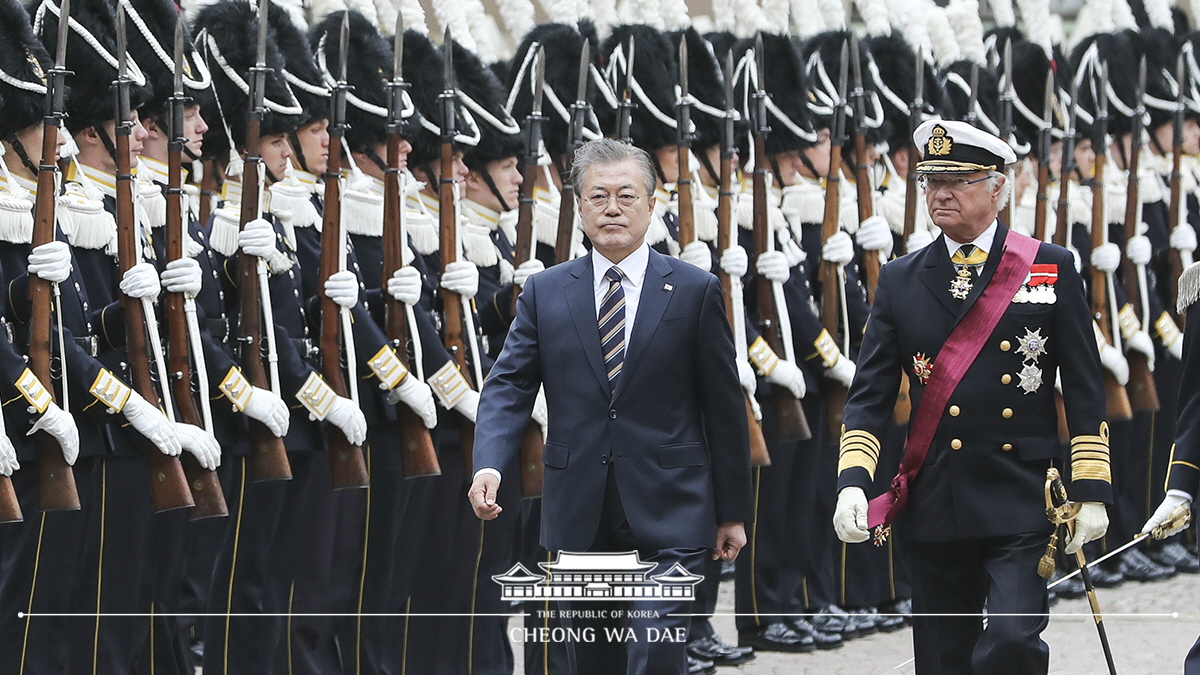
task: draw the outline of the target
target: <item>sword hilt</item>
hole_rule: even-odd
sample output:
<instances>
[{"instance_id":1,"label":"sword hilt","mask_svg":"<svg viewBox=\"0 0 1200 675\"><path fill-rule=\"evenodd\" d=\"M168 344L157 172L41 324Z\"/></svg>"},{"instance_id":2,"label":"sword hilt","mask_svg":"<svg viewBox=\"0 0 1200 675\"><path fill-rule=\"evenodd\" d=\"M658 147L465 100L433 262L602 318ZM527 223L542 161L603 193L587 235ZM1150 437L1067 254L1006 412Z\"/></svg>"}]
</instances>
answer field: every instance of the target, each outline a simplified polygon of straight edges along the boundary
<instances>
[{"instance_id":1,"label":"sword hilt","mask_svg":"<svg viewBox=\"0 0 1200 675\"><path fill-rule=\"evenodd\" d=\"M1156 540L1162 540L1175 531L1188 527L1191 522L1192 516L1190 503L1185 503L1177 506L1169 515L1165 521L1151 530L1150 537Z\"/></svg>"}]
</instances>

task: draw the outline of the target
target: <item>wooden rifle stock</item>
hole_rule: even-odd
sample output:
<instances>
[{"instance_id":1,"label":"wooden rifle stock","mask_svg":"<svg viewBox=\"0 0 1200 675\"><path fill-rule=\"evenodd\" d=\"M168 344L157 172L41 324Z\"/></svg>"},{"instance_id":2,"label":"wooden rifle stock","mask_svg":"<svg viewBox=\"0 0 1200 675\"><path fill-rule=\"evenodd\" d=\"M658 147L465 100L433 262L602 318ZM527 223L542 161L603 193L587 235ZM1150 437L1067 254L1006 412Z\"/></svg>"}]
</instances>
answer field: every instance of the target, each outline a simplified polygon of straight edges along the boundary
<instances>
[{"instance_id":1,"label":"wooden rifle stock","mask_svg":"<svg viewBox=\"0 0 1200 675\"><path fill-rule=\"evenodd\" d=\"M216 160L203 160L203 173L200 184L199 219L202 226L206 226L212 214L214 200L220 187L220 182L217 174L218 166Z\"/></svg>"},{"instance_id":2,"label":"wooden rifle stock","mask_svg":"<svg viewBox=\"0 0 1200 675\"><path fill-rule=\"evenodd\" d=\"M319 288L324 288L326 281L342 267L341 262L345 253L345 245L341 237L341 129L331 128L327 172L324 179L324 205L319 266ZM345 398L349 395L342 359L343 342L348 350L353 348L350 335L341 335L341 307L322 292L320 299L321 319L320 347L323 378L337 396ZM333 489L366 487L370 483L362 448L350 442L340 429L329 426L326 433Z\"/></svg>"},{"instance_id":3,"label":"wooden rifle stock","mask_svg":"<svg viewBox=\"0 0 1200 675\"><path fill-rule=\"evenodd\" d=\"M842 291L839 265L822 259L820 271L822 291L821 322L832 339L837 339L839 324L840 295ZM840 143L834 141L831 145L829 170L825 187L825 207L822 224L822 244L839 231L841 147ZM847 391L841 384L826 378L825 387L829 430L833 439L840 436Z\"/></svg>"},{"instance_id":4,"label":"wooden rifle stock","mask_svg":"<svg viewBox=\"0 0 1200 675\"><path fill-rule=\"evenodd\" d=\"M38 506L41 511L74 510L81 508L72 469L66 462L59 444L48 432L40 431L33 436L36 452L38 476ZM34 225L31 242L33 248L55 240L56 205L58 168L55 162L60 121L58 116L51 114L46 117L43 127L42 161L39 166ZM51 373L51 353L52 293L51 282L32 274L28 276L28 289L31 307L29 361L30 369L56 400ZM0 499L0 521L6 522L22 519L15 498L11 501ZM10 478L5 477L0 482L0 497L12 491Z\"/></svg>"},{"instance_id":5,"label":"wooden rifle stock","mask_svg":"<svg viewBox=\"0 0 1200 675\"><path fill-rule=\"evenodd\" d=\"M133 178L130 165L130 126L118 124L116 130L117 167L116 196L119 270L123 274L139 262L139 245L132 189ZM129 371L134 390L152 405L158 406L159 397L152 380L146 330L158 330L155 316L144 314L142 302L122 294L120 300L124 312ZM165 455L147 439L139 436L145 451L150 475L155 512L195 506L179 458Z\"/></svg>"},{"instance_id":6,"label":"wooden rifle stock","mask_svg":"<svg viewBox=\"0 0 1200 675\"><path fill-rule=\"evenodd\" d=\"M444 272L446 266L457 260L457 217L453 193L455 185L453 173L453 144L447 140L442 143L440 166L439 208L440 254ZM465 305L461 296L453 292L447 291L442 294L444 321L444 345L453 356L462 376L471 387L475 388L467 356L467 342L464 335L464 323L463 312L469 310L469 305ZM468 472L472 471L473 459L474 423L464 417L460 421L462 451Z\"/></svg>"},{"instance_id":7,"label":"wooden rifle stock","mask_svg":"<svg viewBox=\"0 0 1200 675\"><path fill-rule=\"evenodd\" d=\"M400 171L399 164L401 139L399 133L389 133L387 144L388 167L384 179L383 257L381 288L386 289L388 281L403 264L403 249L408 245L401 227L403 200L400 187ZM441 474L440 464L428 429L418 414L402 402L396 404L398 429L400 434L404 472L406 479ZM385 291L386 333L399 359L410 372L409 377L417 377L416 371L412 369L408 353L407 307Z\"/></svg>"},{"instance_id":8,"label":"wooden rifle stock","mask_svg":"<svg viewBox=\"0 0 1200 675\"><path fill-rule=\"evenodd\" d=\"M1128 350L1127 355L1130 378L1126 388L1132 409L1136 411L1155 411L1161 408L1156 386L1147 356L1136 350ZM1139 221L1140 196L1139 191L1140 142L1135 141L1128 163L1127 191L1124 218L1123 236L1118 244L1124 252L1129 237L1136 235ZM1135 314L1141 317L1141 287L1138 272L1127 256L1123 254L1120 269L1124 289ZM1141 134L1140 124L1135 121L1135 133Z\"/></svg>"},{"instance_id":9,"label":"wooden rifle stock","mask_svg":"<svg viewBox=\"0 0 1200 675\"><path fill-rule=\"evenodd\" d=\"M560 174L562 187L560 194L557 231L555 245L555 263L562 263L570 260L572 253L572 245L575 223L575 188L571 180L571 169L572 161L569 157L564 159L565 170Z\"/></svg>"},{"instance_id":10,"label":"wooden rifle stock","mask_svg":"<svg viewBox=\"0 0 1200 675\"><path fill-rule=\"evenodd\" d=\"M1104 171L1107 155L1101 151L1096 153L1094 166L1091 245L1093 250L1107 242L1105 235L1107 230L1104 209ZM1108 307L1107 290L1108 277L1106 273L1092 266L1091 271L1092 312L1106 341L1111 344L1111 321ZM1108 418L1118 420L1123 420L1132 418L1132 408L1125 388L1117 382L1112 373L1105 369L1104 376Z\"/></svg>"},{"instance_id":11,"label":"wooden rifle stock","mask_svg":"<svg viewBox=\"0 0 1200 675\"><path fill-rule=\"evenodd\" d=\"M183 293L165 292L164 297L164 309L168 326L168 364L174 401L181 422L203 428L204 422L192 389L192 379L187 321L185 311L185 299ZM173 139L168 155L168 186L166 198L166 253L168 262L185 257L183 202L184 197L181 176L181 149ZM196 458L188 453L182 453L181 461L195 504L191 514L192 520L229 515L217 472L202 467Z\"/></svg>"},{"instance_id":12,"label":"wooden rifle stock","mask_svg":"<svg viewBox=\"0 0 1200 675\"><path fill-rule=\"evenodd\" d=\"M1064 141L1064 146L1062 164L1062 173L1060 177L1059 194L1056 210L1056 228L1051 239L1053 244L1065 248L1069 239L1068 235L1071 228L1069 205L1070 193L1070 174L1072 170L1070 166L1071 159L1066 155L1067 149L1067 141Z\"/></svg>"},{"instance_id":13,"label":"wooden rifle stock","mask_svg":"<svg viewBox=\"0 0 1200 675\"><path fill-rule=\"evenodd\" d=\"M1045 234L1049 209L1049 197L1050 175L1048 160L1040 160L1038 164L1038 171L1036 187L1034 225L1034 238L1040 242L1045 240ZM1012 222L1007 222L1008 227L1012 226Z\"/></svg>"},{"instance_id":14,"label":"wooden rifle stock","mask_svg":"<svg viewBox=\"0 0 1200 675\"><path fill-rule=\"evenodd\" d=\"M689 151L687 146L679 145L678 150L678 175L676 185L676 190L678 202L678 242L681 250L696 240L694 221L693 181L688 166Z\"/></svg>"},{"instance_id":15,"label":"wooden rifle stock","mask_svg":"<svg viewBox=\"0 0 1200 675\"><path fill-rule=\"evenodd\" d=\"M873 196L869 178L869 168L865 162L866 144L865 135L860 132L855 135L855 177L857 194L859 222L862 222L873 215ZM879 252L872 250L864 250L862 256L869 303L873 303L880 270Z\"/></svg>"},{"instance_id":16,"label":"wooden rifle stock","mask_svg":"<svg viewBox=\"0 0 1200 675\"><path fill-rule=\"evenodd\" d=\"M516 231L517 235L513 254L515 267L529 261L534 244L533 219L535 204L534 195L539 167L536 161L536 146L531 157L528 153L523 168L523 176ZM519 452L520 459L522 496L526 498L540 497L542 493L544 470L543 458L544 442L540 425L531 420L526 427L521 440ZM514 286L511 312L515 316L517 302L521 289ZM538 120L531 123L538 124Z\"/></svg>"},{"instance_id":17,"label":"wooden rifle stock","mask_svg":"<svg viewBox=\"0 0 1200 675\"><path fill-rule=\"evenodd\" d=\"M770 239L773 235L768 215L767 162L764 137L757 136L754 141L756 162L753 181L753 232L756 257L769 250ZM778 413L780 434L782 438L805 440L811 437L811 432L800 401L784 387L774 385L771 390ZM773 282L760 276L757 283L759 320L763 338L775 353L782 358L787 354L780 335Z\"/></svg>"}]
</instances>

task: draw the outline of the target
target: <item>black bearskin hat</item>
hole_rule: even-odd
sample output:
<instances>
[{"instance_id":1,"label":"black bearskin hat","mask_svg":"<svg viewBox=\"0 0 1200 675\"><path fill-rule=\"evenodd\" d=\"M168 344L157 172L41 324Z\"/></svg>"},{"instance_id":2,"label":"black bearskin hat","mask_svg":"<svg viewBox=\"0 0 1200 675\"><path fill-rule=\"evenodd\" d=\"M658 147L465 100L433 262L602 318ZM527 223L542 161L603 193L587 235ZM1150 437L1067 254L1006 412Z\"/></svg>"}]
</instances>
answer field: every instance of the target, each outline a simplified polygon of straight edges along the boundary
<instances>
[{"instance_id":1,"label":"black bearskin hat","mask_svg":"<svg viewBox=\"0 0 1200 675\"><path fill-rule=\"evenodd\" d=\"M131 8L127 16L128 52L144 71L152 94L142 110L142 117L157 118L164 112L168 99L172 96L174 84L173 75L174 32L177 22L181 20L175 4L170 0L130 0ZM211 96L211 83L201 87L201 83L207 81L207 70L200 61L199 53L191 47L190 41L185 40L184 53L184 94L192 99L191 104L203 106ZM144 24L151 37L147 37L138 22ZM158 47L150 43L151 38Z\"/></svg>"},{"instance_id":2,"label":"black bearskin hat","mask_svg":"<svg viewBox=\"0 0 1200 675\"><path fill-rule=\"evenodd\" d=\"M52 58L33 32L26 9L16 0L0 0L0 70L9 77L33 85L46 86L46 72L53 67ZM0 110L4 111L0 118L0 139L10 139L17 132L41 122L44 116L45 94L14 86L0 79ZM40 153L40 148L27 148L27 152Z\"/></svg>"},{"instance_id":3,"label":"black bearskin hat","mask_svg":"<svg viewBox=\"0 0 1200 675\"><path fill-rule=\"evenodd\" d=\"M761 35L763 45L763 71L764 81L758 84L769 95L771 103L792 121L794 125L806 133L812 132L812 126L806 77L801 57L790 37L765 33ZM765 140L765 152L770 155L800 150L811 145L811 141L796 134L773 113L768 111L768 123L771 129ZM752 107L754 88L750 76L757 66L751 62L742 68L741 75L734 85L735 99L740 102L744 100ZM746 132L738 131L739 147L743 159L749 157L750 125L755 123L752 109L740 109ZM756 42L748 39L739 42L732 48L736 59L744 59Z\"/></svg>"},{"instance_id":4,"label":"black bearskin hat","mask_svg":"<svg viewBox=\"0 0 1200 675\"><path fill-rule=\"evenodd\" d=\"M578 31L575 27L558 23L541 24L532 29L523 39L511 63L509 78L504 82L510 92L534 41L543 47L545 58L544 84L547 100L543 101L542 139L548 153L555 158L566 155L569 124L549 103L548 97L551 90L567 110L575 102L578 86L579 59L585 38L590 40L590 59L593 64L599 64L600 45L591 22L581 22ZM532 66L528 66L517 91L511 111L514 118L522 124L532 110L532 91L528 81L532 76ZM605 119L610 121L614 118L611 109L597 100L597 87L589 78L588 91L589 100L595 101L594 110L602 125Z\"/></svg>"},{"instance_id":5,"label":"black bearskin hat","mask_svg":"<svg viewBox=\"0 0 1200 675\"><path fill-rule=\"evenodd\" d=\"M204 152L206 157L222 156L230 150L230 140L223 127L228 126L233 144L240 148L247 140L247 113L249 102L247 91L249 72L256 62L258 23L256 8L243 0L224 0L200 9L193 26L195 46L205 56L207 65L212 74L214 95L211 104L203 107L201 112L211 127L204 137ZM265 91L265 114L260 127L260 135L265 136L288 133L300 125L302 109L282 75L284 61L276 45L272 31L268 29L266 51L267 72ZM278 7L272 6L271 12L283 12Z\"/></svg>"},{"instance_id":6,"label":"black bearskin hat","mask_svg":"<svg viewBox=\"0 0 1200 675\"><path fill-rule=\"evenodd\" d=\"M1013 91L1016 98L1012 115L1017 140L1021 143L1030 145L1033 153L1037 153L1040 125L1020 111L1021 106L1025 107L1037 117L1041 117L1045 109L1045 85L1047 72L1055 71L1055 90L1069 90L1069 77L1063 77L1063 73L1052 63L1041 46L1025 40L1012 42Z\"/></svg>"},{"instance_id":7,"label":"black bearskin hat","mask_svg":"<svg viewBox=\"0 0 1200 675\"><path fill-rule=\"evenodd\" d=\"M105 57L73 27L69 31L66 60L66 68L75 74L66 77L72 94L66 105L68 117L65 123L69 133L75 134L89 127L97 126L114 119L116 115L116 91L111 85L117 78L117 68L111 65L106 57L116 60L116 21L114 8L105 0L81 0L71 6L70 16L93 36L98 47L106 52ZM35 9L35 22L48 54L57 50L58 4L45 0ZM150 97L151 91L136 61L130 57L128 64L132 82L129 89L131 111L139 109Z\"/></svg>"},{"instance_id":8,"label":"black bearskin hat","mask_svg":"<svg viewBox=\"0 0 1200 675\"><path fill-rule=\"evenodd\" d=\"M349 127L344 134L351 151L364 152L376 145L386 141L388 121L387 113L388 93L385 84L393 75L391 47L372 22L360 13L352 10L349 14L349 28L347 74L347 82L351 87L346 107L346 121ZM320 70L336 79L341 58L340 35L343 12L332 12L309 32L311 43Z\"/></svg>"},{"instance_id":9,"label":"black bearskin hat","mask_svg":"<svg viewBox=\"0 0 1200 675\"><path fill-rule=\"evenodd\" d=\"M430 130L422 124L421 117L437 127L441 126L441 111L438 99L444 88L442 73L442 56L438 47L422 33L410 29L405 32L403 44L403 67L406 80L412 85L409 91L417 111L409 122L407 139L412 147L408 157L408 166L414 168L436 161L440 155L441 139L438 133Z\"/></svg>"},{"instance_id":10,"label":"black bearskin hat","mask_svg":"<svg viewBox=\"0 0 1200 675\"><path fill-rule=\"evenodd\" d=\"M523 153L523 145L519 125L510 117L505 109L505 92L500 82L491 70L485 66L477 55L455 41L452 46L454 67L459 91L479 105L498 121L512 129L512 133L496 127L477 111L469 111L480 134L477 146L465 148L464 161L473 171L483 171L490 162L510 157L520 157Z\"/></svg>"},{"instance_id":11,"label":"black bearskin hat","mask_svg":"<svg viewBox=\"0 0 1200 675\"><path fill-rule=\"evenodd\" d=\"M617 49L628 52L631 37L634 42L634 78L650 103L665 115L673 119L676 102L675 90L678 70L676 53L666 35L657 29L644 25L622 25L613 28L612 32L604 41L602 49L606 62L611 61ZM636 104L631 114L630 135L634 145L650 153L676 143L676 130L658 119L647 107L647 103L635 94L632 99ZM622 66L616 80L618 96L624 87L626 73Z\"/></svg>"},{"instance_id":12,"label":"black bearskin hat","mask_svg":"<svg viewBox=\"0 0 1200 675\"><path fill-rule=\"evenodd\" d=\"M672 42L677 45L680 39L686 39L688 44L688 76L689 94L704 106L724 112L726 106L723 68L716 55L712 45L693 28L690 27L674 35ZM724 116L715 116L698 108L692 107L691 118L694 128L693 146L698 150L721 144L724 122Z\"/></svg>"},{"instance_id":13,"label":"black bearskin hat","mask_svg":"<svg viewBox=\"0 0 1200 675\"><path fill-rule=\"evenodd\" d=\"M269 12L269 21L275 43L284 62L284 69L292 76L289 80L294 94L304 111L298 126L303 126L311 122L328 117L330 103L329 90L316 64L306 36L294 23L290 13L272 1Z\"/></svg>"},{"instance_id":14,"label":"black bearskin hat","mask_svg":"<svg viewBox=\"0 0 1200 675\"><path fill-rule=\"evenodd\" d=\"M877 145L886 141L890 134L889 118L887 114L887 103L877 90L870 71L871 56L870 47L866 42L859 41L859 60L863 77L864 111L867 120L862 131L868 144ZM804 43L801 51L807 65L815 54L818 58L807 73L810 86L817 87L820 83L816 68L822 67L830 83L835 87L839 78L842 48L844 44L848 46L851 35L850 31L832 31L819 34ZM858 133L859 120L848 114L846 120L847 141ZM847 99L852 104L851 95L855 88L853 62L847 66ZM850 59L854 58L849 48L847 54ZM829 95L836 96L836 92L830 90Z\"/></svg>"},{"instance_id":15,"label":"black bearskin hat","mask_svg":"<svg viewBox=\"0 0 1200 675\"><path fill-rule=\"evenodd\" d=\"M971 61L964 59L951 64L941 72L947 98L946 119L965 120L970 116L970 83L973 66ZM984 66L978 66L978 83L977 106L975 112L977 119L976 126L996 135L1000 131L996 125L1000 123L999 80L996 72ZM1040 86L1044 86L1044 80L1039 80Z\"/></svg>"},{"instance_id":16,"label":"black bearskin hat","mask_svg":"<svg viewBox=\"0 0 1200 675\"><path fill-rule=\"evenodd\" d=\"M910 128L916 128L910 122L908 105L916 98L916 54L910 45L898 33L869 37L864 42L878 70L880 82L873 82L879 92L885 118L886 135L885 140L892 151L909 147L911 143ZM944 93L933 66L927 62L923 70L923 86L922 97L925 111L936 113L944 106ZM873 76L864 71L864 78Z\"/></svg>"}]
</instances>

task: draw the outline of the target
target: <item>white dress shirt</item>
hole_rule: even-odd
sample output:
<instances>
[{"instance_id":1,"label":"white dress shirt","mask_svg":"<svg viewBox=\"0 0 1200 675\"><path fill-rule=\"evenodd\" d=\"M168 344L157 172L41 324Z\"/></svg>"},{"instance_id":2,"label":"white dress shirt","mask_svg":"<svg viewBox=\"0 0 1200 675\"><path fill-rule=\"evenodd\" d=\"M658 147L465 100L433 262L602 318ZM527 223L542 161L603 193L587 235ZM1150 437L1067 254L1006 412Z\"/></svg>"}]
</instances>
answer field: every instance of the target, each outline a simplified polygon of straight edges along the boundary
<instances>
[{"instance_id":1,"label":"white dress shirt","mask_svg":"<svg viewBox=\"0 0 1200 675\"><path fill-rule=\"evenodd\" d=\"M620 270L622 277L621 285L625 295L625 342L627 348L635 319L648 263L649 245L644 243L618 264L610 261L593 248L592 255L593 277L596 318L598 323L600 308L609 288L609 282L605 275L609 269L615 265Z\"/></svg>"},{"instance_id":2,"label":"white dress shirt","mask_svg":"<svg viewBox=\"0 0 1200 675\"><path fill-rule=\"evenodd\" d=\"M947 236L943 235L944 241L951 258L961 247L969 244L973 244L979 249L990 254L990 250L993 243L998 226L999 221L995 219L988 228L974 240L965 244L961 244L951 239Z\"/></svg>"}]
</instances>

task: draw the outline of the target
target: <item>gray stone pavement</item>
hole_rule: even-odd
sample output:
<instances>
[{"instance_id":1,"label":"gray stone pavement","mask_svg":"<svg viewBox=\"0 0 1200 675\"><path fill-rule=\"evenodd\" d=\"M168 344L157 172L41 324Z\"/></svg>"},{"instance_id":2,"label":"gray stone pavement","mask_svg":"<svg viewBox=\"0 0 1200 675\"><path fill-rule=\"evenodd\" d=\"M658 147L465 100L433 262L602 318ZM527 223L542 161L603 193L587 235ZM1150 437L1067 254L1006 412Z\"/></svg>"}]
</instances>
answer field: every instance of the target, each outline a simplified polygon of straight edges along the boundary
<instances>
[{"instance_id":1,"label":"gray stone pavement","mask_svg":"<svg viewBox=\"0 0 1200 675\"><path fill-rule=\"evenodd\" d=\"M1184 655L1200 633L1200 575L1182 575L1172 579L1149 584L1130 582L1114 589L1099 589L1098 594L1118 673L1122 675L1170 675L1181 673ZM740 667L718 669L718 675L906 675L914 673L910 629L905 629L891 634L879 634L852 641L840 649L806 654L760 653L755 661ZM1049 627L1043 635L1051 650L1050 675L1106 675L1107 669L1097 634L1086 599L1059 601L1052 609ZM726 641L735 641L732 582L722 583L714 626ZM519 648L515 650L518 660L517 674L522 672Z\"/></svg>"}]
</instances>

